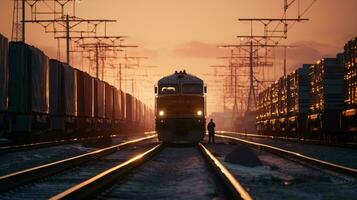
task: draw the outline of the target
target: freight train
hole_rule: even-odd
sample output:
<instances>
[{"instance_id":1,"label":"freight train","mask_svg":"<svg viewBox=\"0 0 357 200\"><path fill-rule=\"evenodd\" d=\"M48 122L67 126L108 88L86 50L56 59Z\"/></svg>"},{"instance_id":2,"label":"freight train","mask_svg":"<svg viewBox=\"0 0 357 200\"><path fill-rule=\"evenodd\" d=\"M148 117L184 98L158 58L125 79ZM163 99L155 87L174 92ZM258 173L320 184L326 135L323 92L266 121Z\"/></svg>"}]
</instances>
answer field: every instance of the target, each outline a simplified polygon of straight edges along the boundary
<instances>
[{"instance_id":1,"label":"freight train","mask_svg":"<svg viewBox=\"0 0 357 200\"><path fill-rule=\"evenodd\" d=\"M305 64L300 68L285 77L282 77L258 95L257 106L256 126L259 133L271 135L281 135L289 137L324 139L356 139L357 133L357 63L357 37L347 43L344 48L344 52L336 55L336 58L325 58L318 61L314 64Z\"/></svg>"},{"instance_id":2,"label":"freight train","mask_svg":"<svg viewBox=\"0 0 357 200\"><path fill-rule=\"evenodd\" d=\"M158 82L157 87L155 87L156 99L155 105L156 123L156 129L160 141L171 143L194 143L203 139L205 131L205 125L206 107L205 98L206 88L202 79L187 73L183 70L162 78Z\"/></svg>"},{"instance_id":3,"label":"freight train","mask_svg":"<svg viewBox=\"0 0 357 200\"><path fill-rule=\"evenodd\" d=\"M21 42L8 42L4 36L0 35L0 135L11 139L22 140L34 138L56 138L101 135L107 135L118 131L133 130L153 130L154 122L154 115L153 110L136 98L99 79L93 77L87 73L54 59L49 59L40 49Z\"/></svg>"}]
</instances>

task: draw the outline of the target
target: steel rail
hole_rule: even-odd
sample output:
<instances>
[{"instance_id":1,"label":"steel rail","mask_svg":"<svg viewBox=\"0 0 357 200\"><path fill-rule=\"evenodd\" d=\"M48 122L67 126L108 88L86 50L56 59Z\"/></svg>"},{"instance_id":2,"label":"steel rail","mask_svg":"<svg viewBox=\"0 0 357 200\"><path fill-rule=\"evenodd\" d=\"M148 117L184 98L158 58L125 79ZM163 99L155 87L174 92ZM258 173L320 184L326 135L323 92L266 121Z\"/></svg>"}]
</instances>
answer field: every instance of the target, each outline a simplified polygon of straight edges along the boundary
<instances>
[{"instance_id":1,"label":"steel rail","mask_svg":"<svg viewBox=\"0 0 357 200\"><path fill-rule=\"evenodd\" d=\"M59 172L73 167L90 160L95 159L114 152L121 149L134 144L147 140L153 139L157 137L157 135L151 135L153 136L148 136L137 139L132 140L98 150L80 155L46 164L31 168L12 173L6 175L0 176L0 193L7 191L13 188L24 184Z\"/></svg>"},{"instance_id":2,"label":"steel rail","mask_svg":"<svg viewBox=\"0 0 357 200\"><path fill-rule=\"evenodd\" d=\"M203 145L199 142L198 145L200 152L209 164L210 166L218 176L225 185L229 191L231 195L232 198L236 199L251 200L253 199L250 195L239 182L229 171L219 160L215 158L211 152Z\"/></svg>"},{"instance_id":3,"label":"steel rail","mask_svg":"<svg viewBox=\"0 0 357 200\"><path fill-rule=\"evenodd\" d=\"M147 151L139 155L132 158L125 162L103 172L85 181L70 188L65 191L54 196L50 198L51 200L66 199L87 199L93 196L113 183L120 178L126 175L147 161L163 149L163 144L159 144Z\"/></svg>"},{"instance_id":4,"label":"steel rail","mask_svg":"<svg viewBox=\"0 0 357 200\"><path fill-rule=\"evenodd\" d=\"M47 147L70 144L88 141L100 139L104 138L104 136L96 136L94 137L76 138L64 139L49 141L31 143L15 145L1 146L0 147L0 154L6 153L17 152L21 151L37 149ZM114 138L122 136L126 136L124 135L116 135L114 134L109 136L110 138ZM143 134L148 135L155 134L154 130L149 132L146 132Z\"/></svg>"},{"instance_id":5,"label":"steel rail","mask_svg":"<svg viewBox=\"0 0 357 200\"><path fill-rule=\"evenodd\" d=\"M215 135L218 137L233 140L241 143L249 145L261 150L267 151L272 153L289 157L302 161L321 167L329 170L332 171L350 176L357 177L357 169L352 168L332 163L322 160L310 157L302 154L287 150L272 146L255 142L253 142L235 137L218 134Z\"/></svg>"},{"instance_id":6,"label":"steel rail","mask_svg":"<svg viewBox=\"0 0 357 200\"><path fill-rule=\"evenodd\" d=\"M253 134L236 132L228 131L216 131L217 133L226 134L232 134L247 137L263 138L268 139L285 141L289 141L299 143L310 144L314 144L318 145L336 147L350 149L357 149L357 143L329 143L318 140L308 139L301 139L288 137L276 136L265 135Z\"/></svg>"},{"instance_id":7,"label":"steel rail","mask_svg":"<svg viewBox=\"0 0 357 200\"><path fill-rule=\"evenodd\" d=\"M69 144L76 143L80 142L85 141L93 140L102 138L102 136L96 136L98 137L79 138L65 139L50 141L39 142L23 144L15 145L4 146L0 146L0 153L8 153L22 151L27 150L31 150L45 147L49 147L53 146Z\"/></svg>"}]
</instances>

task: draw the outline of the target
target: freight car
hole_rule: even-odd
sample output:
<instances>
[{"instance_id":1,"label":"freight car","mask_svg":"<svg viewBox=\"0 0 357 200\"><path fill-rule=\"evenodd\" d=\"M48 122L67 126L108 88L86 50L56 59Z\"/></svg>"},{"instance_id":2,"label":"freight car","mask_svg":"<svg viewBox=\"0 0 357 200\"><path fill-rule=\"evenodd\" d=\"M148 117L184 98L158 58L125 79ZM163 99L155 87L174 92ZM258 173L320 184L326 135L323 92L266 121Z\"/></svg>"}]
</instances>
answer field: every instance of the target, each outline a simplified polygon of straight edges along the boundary
<instances>
[{"instance_id":1,"label":"freight car","mask_svg":"<svg viewBox=\"0 0 357 200\"><path fill-rule=\"evenodd\" d=\"M257 131L262 134L275 135L282 135L288 137L330 139L356 140L357 132L357 72L356 67L357 57L356 53L357 45L356 37L345 45L343 54L337 54L335 58L325 58L318 61L314 64L307 64L285 77L281 78L265 90L258 95L257 105L258 111L256 118L256 123Z\"/></svg>"},{"instance_id":2,"label":"freight car","mask_svg":"<svg viewBox=\"0 0 357 200\"><path fill-rule=\"evenodd\" d=\"M117 89L113 86L103 81L99 80L80 70L74 68L57 60L49 59L42 51L37 48L21 42L8 42L6 38L0 35L0 137L6 137L17 141L74 137L88 137L94 135L101 135L106 136L119 130L123 132L129 127L133 131L144 130L152 130L154 117L153 110L131 95Z\"/></svg>"},{"instance_id":3,"label":"freight car","mask_svg":"<svg viewBox=\"0 0 357 200\"><path fill-rule=\"evenodd\" d=\"M8 111L9 117L10 131L13 132L12 136L16 137L27 136L26 134L30 132L34 134L34 135L42 133L49 128L49 58L40 50L34 47L21 42L10 42L9 47L9 89L8 87L9 101ZM15 136L16 134L20 136Z\"/></svg>"},{"instance_id":4,"label":"freight car","mask_svg":"<svg viewBox=\"0 0 357 200\"><path fill-rule=\"evenodd\" d=\"M203 80L195 76L188 74L184 71L176 72L174 74L161 78L158 82L158 86L154 88L157 94L156 99L156 107L155 111L156 119L156 129L159 139L164 142L175 143L192 143L200 141L203 138L205 130L205 117L206 113L205 106L205 93L206 91Z\"/></svg>"}]
</instances>

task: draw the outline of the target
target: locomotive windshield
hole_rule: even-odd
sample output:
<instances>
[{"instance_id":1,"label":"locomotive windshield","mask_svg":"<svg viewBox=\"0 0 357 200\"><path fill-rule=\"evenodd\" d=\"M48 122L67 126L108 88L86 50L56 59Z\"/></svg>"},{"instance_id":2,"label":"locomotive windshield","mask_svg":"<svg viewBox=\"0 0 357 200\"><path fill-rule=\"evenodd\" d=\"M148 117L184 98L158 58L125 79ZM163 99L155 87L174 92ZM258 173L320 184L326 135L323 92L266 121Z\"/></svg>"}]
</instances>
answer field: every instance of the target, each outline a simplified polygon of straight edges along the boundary
<instances>
[{"instance_id":1,"label":"locomotive windshield","mask_svg":"<svg viewBox=\"0 0 357 200\"><path fill-rule=\"evenodd\" d=\"M160 86L160 88L159 93L162 94L176 94L177 92L177 86L175 85L162 85L164 86Z\"/></svg>"},{"instance_id":2,"label":"locomotive windshield","mask_svg":"<svg viewBox=\"0 0 357 200\"><path fill-rule=\"evenodd\" d=\"M202 94L203 92L203 86L200 84L183 84L182 87L182 93L189 94Z\"/></svg>"}]
</instances>

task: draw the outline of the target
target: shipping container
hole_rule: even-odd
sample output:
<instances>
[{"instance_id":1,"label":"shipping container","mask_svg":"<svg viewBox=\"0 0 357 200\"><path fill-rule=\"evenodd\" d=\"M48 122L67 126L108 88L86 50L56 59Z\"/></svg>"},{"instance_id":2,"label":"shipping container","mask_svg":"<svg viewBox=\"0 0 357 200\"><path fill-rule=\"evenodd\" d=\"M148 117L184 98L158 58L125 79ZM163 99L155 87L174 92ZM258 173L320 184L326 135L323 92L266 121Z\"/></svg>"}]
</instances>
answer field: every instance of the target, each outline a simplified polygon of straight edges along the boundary
<instances>
[{"instance_id":1,"label":"shipping container","mask_svg":"<svg viewBox=\"0 0 357 200\"><path fill-rule=\"evenodd\" d=\"M94 78L92 77L87 73L85 73L84 85L85 91L84 89L85 105L85 116L90 118L94 117L94 93L93 88L94 82Z\"/></svg>"},{"instance_id":2,"label":"shipping container","mask_svg":"<svg viewBox=\"0 0 357 200\"><path fill-rule=\"evenodd\" d=\"M80 117L85 117L85 106L84 104L86 100L84 89L85 90L84 86L85 84L84 78L85 74L86 73L76 69L76 76L77 90L76 94L77 98L77 116Z\"/></svg>"},{"instance_id":3,"label":"shipping container","mask_svg":"<svg viewBox=\"0 0 357 200\"><path fill-rule=\"evenodd\" d=\"M310 64L304 64L302 67L296 70L292 73L288 75L287 80L288 78L288 86L289 90L288 97L288 118L289 116L288 129L289 131L300 135L295 135L299 138L301 134L303 134L306 127L306 120L309 109L310 103L310 91L308 77L308 71Z\"/></svg>"},{"instance_id":4,"label":"shipping container","mask_svg":"<svg viewBox=\"0 0 357 200\"><path fill-rule=\"evenodd\" d=\"M8 53L9 49L8 44L8 39L2 35L0 33L0 112L7 111L8 107L8 84L9 74L8 57Z\"/></svg>"},{"instance_id":5,"label":"shipping container","mask_svg":"<svg viewBox=\"0 0 357 200\"><path fill-rule=\"evenodd\" d=\"M270 123L272 108L272 101L271 97L272 93L271 91L271 87L268 87L258 95L257 105L258 103L257 118L256 127L259 132L262 133L270 132Z\"/></svg>"},{"instance_id":6,"label":"shipping container","mask_svg":"<svg viewBox=\"0 0 357 200\"><path fill-rule=\"evenodd\" d=\"M135 123L139 123L140 113L140 102L135 96L134 98L135 102L134 106L135 104L134 114L135 112L134 121Z\"/></svg>"},{"instance_id":7,"label":"shipping container","mask_svg":"<svg viewBox=\"0 0 357 200\"><path fill-rule=\"evenodd\" d=\"M113 92L114 87L105 82L104 81L105 87L105 118L108 119L113 119L113 109L114 111L113 102L114 99Z\"/></svg>"},{"instance_id":8,"label":"shipping container","mask_svg":"<svg viewBox=\"0 0 357 200\"><path fill-rule=\"evenodd\" d=\"M0 135L4 133L8 130L8 123L6 115L7 115L8 105L8 83L9 75L8 54L8 40L7 38L0 34Z\"/></svg>"},{"instance_id":9,"label":"shipping container","mask_svg":"<svg viewBox=\"0 0 357 200\"><path fill-rule=\"evenodd\" d=\"M279 86L278 81L276 81L276 82L272 84L271 89L271 112L272 118L277 118L279 116L278 103Z\"/></svg>"},{"instance_id":10,"label":"shipping container","mask_svg":"<svg viewBox=\"0 0 357 200\"><path fill-rule=\"evenodd\" d=\"M288 83L287 78L283 76L283 77L280 78L278 82L278 102L278 106L279 118L286 117L288 112L287 113L288 103L288 96L289 92L288 87Z\"/></svg>"},{"instance_id":11,"label":"shipping container","mask_svg":"<svg viewBox=\"0 0 357 200\"><path fill-rule=\"evenodd\" d=\"M64 95L65 96L61 97L65 99L65 115L68 116L77 116L77 93L76 70L70 66L66 65L68 64L63 64L64 72Z\"/></svg>"},{"instance_id":12,"label":"shipping container","mask_svg":"<svg viewBox=\"0 0 357 200\"><path fill-rule=\"evenodd\" d=\"M309 113L308 118L308 129L311 131L318 131L324 134L336 133L338 131L340 119L340 113L343 107L344 95L344 89L343 72L344 74L343 60L342 56L338 53L337 58L326 58L319 61L315 64L309 67L309 74L310 90L311 100Z\"/></svg>"},{"instance_id":13,"label":"shipping container","mask_svg":"<svg viewBox=\"0 0 357 200\"><path fill-rule=\"evenodd\" d=\"M289 88L289 93L288 97L289 101L288 106L288 113L291 115L295 115L299 113L305 113L305 114L309 111L310 99L310 92L308 77L308 69L311 64L305 64L302 66L303 67L296 70L288 76Z\"/></svg>"},{"instance_id":14,"label":"shipping container","mask_svg":"<svg viewBox=\"0 0 357 200\"><path fill-rule=\"evenodd\" d=\"M354 38L347 43L344 47L344 57L345 61L344 66L345 71L344 74L344 86L345 90L344 103L345 101L344 109L342 112L341 127L345 132L357 134L357 38Z\"/></svg>"},{"instance_id":15,"label":"shipping container","mask_svg":"<svg viewBox=\"0 0 357 200\"><path fill-rule=\"evenodd\" d=\"M124 121L126 120L126 93L122 91L120 91L121 103L120 101L121 105L121 120Z\"/></svg>"},{"instance_id":16,"label":"shipping container","mask_svg":"<svg viewBox=\"0 0 357 200\"><path fill-rule=\"evenodd\" d=\"M77 116L76 120L77 124L76 127L79 132L91 132L94 127L93 115L94 113L94 105L93 78L88 74L82 71L76 69L76 78L77 90L76 94L77 96Z\"/></svg>"},{"instance_id":17,"label":"shipping container","mask_svg":"<svg viewBox=\"0 0 357 200\"><path fill-rule=\"evenodd\" d=\"M77 94L77 115L80 117L93 117L93 108L94 110L93 99L94 95L93 90L93 78L88 74L82 71L78 70L76 70L76 74Z\"/></svg>"},{"instance_id":18,"label":"shipping container","mask_svg":"<svg viewBox=\"0 0 357 200\"><path fill-rule=\"evenodd\" d=\"M49 111L51 116L63 116L65 113L65 106L64 89L64 71L63 64L59 61L51 59L50 62L49 68L50 76L50 84L49 82L50 90L50 94L49 99L50 105L50 109Z\"/></svg>"},{"instance_id":19,"label":"shipping container","mask_svg":"<svg viewBox=\"0 0 357 200\"><path fill-rule=\"evenodd\" d=\"M113 87L113 92L114 90L113 97L114 97L113 102L113 118L116 120L121 120L121 100L120 91Z\"/></svg>"},{"instance_id":20,"label":"shipping container","mask_svg":"<svg viewBox=\"0 0 357 200\"><path fill-rule=\"evenodd\" d=\"M11 112L22 113L28 113L32 112L41 113L49 113L49 74L48 70L49 62L49 58L40 50L34 47L21 42L11 42L9 49L9 109Z\"/></svg>"},{"instance_id":21,"label":"shipping container","mask_svg":"<svg viewBox=\"0 0 357 200\"><path fill-rule=\"evenodd\" d=\"M96 102L94 108L95 106L95 117L98 118L105 118L105 87L104 82L98 79L94 79L95 91Z\"/></svg>"},{"instance_id":22,"label":"shipping container","mask_svg":"<svg viewBox=\"0 0 357 200\"><path fill-rule=\"evenodd\" d=\"M59 61L51 59L49 71L50 71L50 98L49 96L50 104L50 110L51 130L63 130L67 129L70 130L74 128L75 119L74 118L76 115L76 103L75 105L76 96L75 72L73 68Z\"/></svg>"},{"instance_id":23,"label":"shipping container","mask_svg":"<svg viewBox=\"0 0 357 200\"><path fill-rule=\"evenodd\" d=\"M132 95L127 93L125 94L126 98L125 97L126 101L126 115L125 113L126 117L126 120L127 124L131 124L134 123L135 111L135 99L131 96Z\"/></svg>"},{"instance_id":24,"label":"shipping container","mask_svg":"<svg viewBox=\"0 0 357 200\"><path fill-rule=\"evenodd\" d=\"M50 92L49 101L50 126L51 130L64 130L65 128L65 120L64 116L65 112L65 107L64 88L64 71L63 64L59 61L51 59L50 61L49 70L50 77L49 82L49 88Z\"/></svg>"},{"instance_id":25,"label":"shipping container","mask_svg":"<svg viewBox=\"0 0 357 200\"><path fill-rule=\"evenodd\" d=\"M49 97L49 58L40 50L34 47L21 42L11 42L9 46L9 86L8 90L9 98L8 110L11 115L11 132L20 132L45 131L48 127Z\"/></svg>"}]
</instances>

